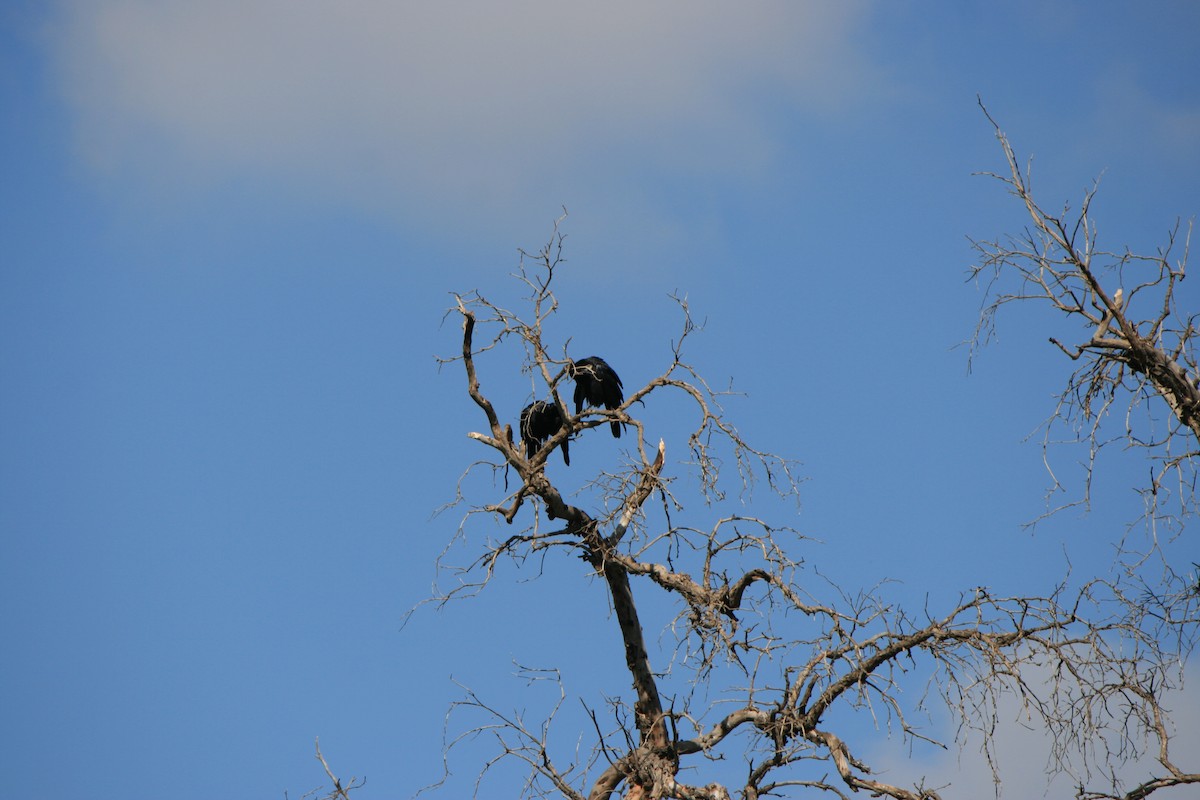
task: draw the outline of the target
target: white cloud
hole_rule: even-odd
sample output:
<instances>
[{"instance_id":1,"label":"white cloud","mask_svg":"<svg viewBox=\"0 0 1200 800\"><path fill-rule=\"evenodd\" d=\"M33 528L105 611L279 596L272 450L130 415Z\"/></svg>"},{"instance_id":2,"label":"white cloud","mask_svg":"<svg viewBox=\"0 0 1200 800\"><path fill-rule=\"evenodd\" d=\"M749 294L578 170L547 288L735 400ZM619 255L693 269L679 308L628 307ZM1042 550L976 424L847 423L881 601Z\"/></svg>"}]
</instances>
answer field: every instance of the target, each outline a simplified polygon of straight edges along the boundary
<instances>
[{"instance_id":1,"label":"white cloud","mask_svg":"<svg viewBox=\"0 0 1200 800\"><path fill-rule=\"evenodd\" d=\"M949 752L936 756L932 747L918 747L920 753L911 753L893 740L867 761L880 769L882 780L901 785L912 785L924 778L929 788L947 787L942 796L972 798L1012 798L1073 797L1080 778L1061 772L1051 776L1054 741L1042 723L1023 709L1016 697L1006 696L1001 704L991 746L1001 784L998 791L978 733L973 730L960 748L951 743ZM1197 706L1199 673L1193 666L1185 677L1183 687L1170 692L1165 699L1173 735L1170 747L1172 761L1185 772L1196 770L1195 755L1200 752L1200 717L1190 711ZM1091 789L1108 789L1103 766L1114 769L1127 791L1152 776L1166 774L1157 760L1157 742L1146 740L1141 757L1124 764L1093 765L1085 781ZM1163 790L1163 800L1191 795L1195 787ZM953 724L947 724L941 741L953 742ZM1073 753L1073 768L1083 767Z\"/></svg>"},{"instance_id":2,"label":"white cloud","mask_svg":"<svg viewBox=\"0 0 1200 800\"><path fill-rule=\"evenodd\" d=\"M646 170L738 177L764 170L777 146L770 117L784 109L834 110L865 93L871 71L853 45L862 5L765 2L748 6L716 2L615 2L587 4L526 0L519 2L395 2L391 0L213 0L179 3L144 0L95 0L64 5L54 41L67 95L76 115L79 146L90 163L103 170L186 184L246 173L395 210L452 212L465 205L498 214L515 201L570 202L576 193L619 193L620 177Z\"/></svg>"}]
</instances>

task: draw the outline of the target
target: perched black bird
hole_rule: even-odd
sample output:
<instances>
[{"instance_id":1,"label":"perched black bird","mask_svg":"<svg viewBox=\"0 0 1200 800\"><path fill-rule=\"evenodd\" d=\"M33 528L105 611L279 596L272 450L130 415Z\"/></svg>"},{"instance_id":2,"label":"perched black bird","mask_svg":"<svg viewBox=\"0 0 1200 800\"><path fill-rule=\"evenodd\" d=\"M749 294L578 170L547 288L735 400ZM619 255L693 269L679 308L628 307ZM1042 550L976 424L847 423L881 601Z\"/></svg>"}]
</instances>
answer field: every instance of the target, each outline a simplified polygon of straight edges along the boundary
<instances>
[{"instance_id":1,"label":"perched black bird","mask_svg":"<svg viewBox=\"0 0 1200 800\"><path fill-rule=\"evenodd\" d=\"M610 410L618 408L623 402L622 382L611 366L600 357L592 356L571 363L568 372L575 382L574 400L576 414L581 413L585 400L590 407L603 407ZM616 438L621 437L621 423L614 421L611 425L612 434Z\"/></svg>"},{"instance_id":2,"label":"perched black bird","mask_svg":"<svg viewBox=\"0 0 1200 800\"><path fill-rule=\"evenodd\" d=\"M539 400L525 407L520 414L520 433L525 445L527 458L531 459L545 442L562 428L564 421L558 406L549 401ZM564 439L561 446L564 463L569 466L569 457L568 440Z\"/></svg>"}]
</instances>

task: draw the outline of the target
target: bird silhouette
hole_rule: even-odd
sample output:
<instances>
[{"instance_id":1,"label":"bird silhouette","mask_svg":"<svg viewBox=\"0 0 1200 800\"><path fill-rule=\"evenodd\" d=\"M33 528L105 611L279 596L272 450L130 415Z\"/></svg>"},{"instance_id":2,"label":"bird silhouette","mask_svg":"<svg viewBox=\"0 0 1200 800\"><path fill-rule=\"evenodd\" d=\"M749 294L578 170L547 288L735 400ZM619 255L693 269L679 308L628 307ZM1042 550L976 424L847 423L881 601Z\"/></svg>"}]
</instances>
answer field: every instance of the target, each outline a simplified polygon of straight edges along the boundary
<instances>
[{"instance_id":1,"label":"bird silhouette","mask_svg":"<svg viewBox=\"0 0 1200 800\"><path fill-rule=\"evenodd\" d=\"M592 356L573 362L568 369L568 374L575 381L574 402L577 416L582 410L585 402L592 407L604 407L610 410L618 409L624 402L621 379L608 363L598 356ZM615 438L621 437L621 423L614 421L610 424L612 433Z\"/></svg>"},{"instance_id":2,"label":"bird silhouette","mask_svg":"<svg viewBox=\"0 0 1200 800\"><path fill-rule=\"evenodd\" d=\"M525 448L527 458L532 459L543 444L563 427L564 420L558 406L545 400L538 400L525 407L520 414L520 432ZM564 463L570 466L568 440L564 439L561 446Z\"/></svg>"}]
</instances>

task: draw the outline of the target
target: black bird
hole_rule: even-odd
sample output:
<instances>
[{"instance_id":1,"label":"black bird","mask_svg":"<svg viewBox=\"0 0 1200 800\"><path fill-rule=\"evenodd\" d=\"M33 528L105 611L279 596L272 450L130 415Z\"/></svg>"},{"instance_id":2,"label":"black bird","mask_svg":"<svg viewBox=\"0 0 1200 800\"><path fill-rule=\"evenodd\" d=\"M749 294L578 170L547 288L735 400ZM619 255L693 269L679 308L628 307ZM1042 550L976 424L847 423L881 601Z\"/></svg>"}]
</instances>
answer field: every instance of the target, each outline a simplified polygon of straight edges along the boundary
<instances>
[{"instance_id":1,"label":"black bird","mask_svg":"<svg viewBox=\"0 0 1200 800\"><path fill-rule=\"evenodd\" d=\"M564 421L558 406L551 402L539 400L525 407L520 414L520 433L525 445L527 458L532 459L543 444L563 427ZM564 463L569 466L569 455L568 440L564 439L561 446Z\"/></svg>"},{"instance_id":2,"label":"black bird","mask_svg":"<svg viewBox=\"0 0 1200 800\"><path fill-rule=\"evenodd\" d=\"M617 374L608 363L598 356L591 356L572 363L569 368L569 374L575 382L574 400L576 415L581 412L585 401L592 407L603 406L610 410L618 408L623 402L622 382ZM612 434L616 438L621 437L621 423L614 421L611 425Z\"/></svg>"}]
</instances>

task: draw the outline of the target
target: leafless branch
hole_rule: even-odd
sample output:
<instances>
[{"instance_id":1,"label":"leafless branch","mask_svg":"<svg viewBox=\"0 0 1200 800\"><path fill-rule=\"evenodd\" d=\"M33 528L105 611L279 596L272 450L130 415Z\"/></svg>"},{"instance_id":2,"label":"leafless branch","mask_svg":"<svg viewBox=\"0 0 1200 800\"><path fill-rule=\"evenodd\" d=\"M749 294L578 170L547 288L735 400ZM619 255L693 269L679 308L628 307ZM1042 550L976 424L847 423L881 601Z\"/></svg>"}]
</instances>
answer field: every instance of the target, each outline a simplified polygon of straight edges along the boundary
<instances>
[{"instance_id":1,"label":"leafless branch","mask_svg":"<svg viewBox=\"0 0 1200 800\"><path fill-rule=\"evenodd\" d=\"M1072 345L1052 336L1049 341L1076 364L1044 429L1043 447L1049 449L1063 429L1070 439L1087 444L1086 484L1081 503L1088 504L1091 477L1101 453L1111 445L1144 451L1152 466L1143 494L1147 521L1173 524L1176 530L1197 511L1196 464L1200 449L1200 372L1197 366L1197 313L1180 308L1178 290L1184 278L1193 225L1176 222L1161 249L1153 256L1101 249L1091 209L1098 183L1085 192L1079 209L1051 213L1034 198L1028 164L1023 169L1005 134L980 102L1004 153L1007 169L1002 173L982 173L1001 182L1026 210L1030 224L1022 234L1001 240L972 242L981 259L970 275L986 287L986 299L973 340L973 351L993 337L998 309L1012 303L1035 302L1051 308L1079 332ZM1062 488L1054 472L1052 494Z\"/></svg>"},{"instance_id":2,"label":"leafless branch","mask_svg":"<svg viewBox=\"0 0 1200 800\"><path fill-rule=\"evenodd\" d=\"M460 360L482 428L467 434L490 454L475 467L492 471L481 501L459 484L458 503L468 506L453 547L467 547L468 526L497 519L518 532L484 541L462 566L442 565L458 582L440 601L485 590L501 558L555 570L586 565L578 574L603 578L619 633L630 696L610 699L611 721L588 709L577 727L582 744L570 759L554 756L551 727L566 697L561 682L554 710L536 726L469 691L453 712L484 715L449 745L490 736L497 753L480 771L480 780L502 761L522 764L528 773L523 795L608 800L620 791L626 798L704 800L766 797L799 786L842 798L861 792L904 800L939 800L947 787L886 783L861 754L872 752L870 734L841 727L846 710L868 714L880 735L896 734L911 745L949 747L921 724L933 705L957 721L956 741L979 735L990 763L998 770L992 746L1004 699L1016 696L1026 714L1045 725L1053 739L1053 769L1077 776L1081 786L1153 748L1162 772L1121 797L1144 797L1161 788L1200 782L1167 757L1168 724L1162 698L1179 680L1180 669L1195 641L1200 612L1184 580L1158 586L1097 580L1071 591L1065 583L1042 597L998 596L983 588L968 591L950 608L913 614L888 603L880 588L854 593L831 584L792 552L806 540L791 527L722 508L731 469L738 500L748 500L761 477L778 496L791 499L799 494L795 463L748 444L725 416L720 396L684 359L683 344L695 330L685 299L675 298L685 321L665 369L612 408L572 412L562 399L570 373L569 340L550 346L544 323L561 308L550 287L563 261L559 227L536 255L525 253L516 279L529 291L527 320L476 293L456 297L454 310L464 323ZM1128 295L1109 295L1081 269L1094 254L1089 220L1057 225L1031 206L1052 246L1073 254L1030 269L1021 293L996 299L995 307L1018 297L1041 297L1105 330L1082 345L1060 349L1096 370L1102 356L1136 347L1137 326L1124 316L1129 302L1174 279L1128 283ZM549 397L562 413L563 427L531 452L513 442L510 428L479 381L480 364L517 342L537 397ZM582 442L616 421L633 433L621 464L603 472L568 500L546 471L547 457L569 440ZM667 442L634 412L651 403L678 403L695 421L686 440L692 481L670 474ZM645 640L643 613L658 614L664 606L675 610L659 650ZM679 524L693 496L716 519L705 525ZM734 753L745 763L745 774L732 780L724 760ZM1011 161L1013 186L1026 187L1024 173ZM1092 412L1111 401L1085 393ZM482 349L475 341L480 325L489 329ZM1132 369L1132 355L1115 364Z\"/></svg>"},{"instance_id":3,"label":"leafless branch","mask_svg":"<svg viewBox=\"0 0 1200 800\"><path fill-rule=\"evenodd\" d=\"M321 751L318 738L315 742L315 756L321 764L323 769L333 786L332 792L325 796L325 800L350 800L349 792L362 787L365 783L365 779L352 778L345 786L333 773Z\"/></svg>"}]
</instances>

